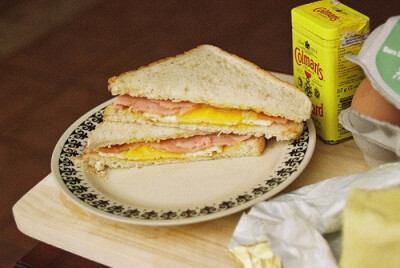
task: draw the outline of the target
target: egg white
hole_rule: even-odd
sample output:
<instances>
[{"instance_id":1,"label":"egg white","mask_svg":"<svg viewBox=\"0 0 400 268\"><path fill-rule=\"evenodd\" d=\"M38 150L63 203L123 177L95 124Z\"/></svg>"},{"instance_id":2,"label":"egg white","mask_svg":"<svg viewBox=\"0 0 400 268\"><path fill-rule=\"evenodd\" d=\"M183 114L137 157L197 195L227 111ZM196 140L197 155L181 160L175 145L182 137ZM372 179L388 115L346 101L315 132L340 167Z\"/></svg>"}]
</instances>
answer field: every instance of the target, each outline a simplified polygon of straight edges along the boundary
<instances>
[{"instance_id":1,"label":"egg white","mask_svg":"<svg viewBox=\"0 0 400 268\"><path fill-rule=\"evenodd\" d=\"M183 122L179 120L178 121L177 116L163 116L155 114L147 113L143 113L143 116L148 119L154 122L173 123L181 123ZM248 116L246 116L246 112L243 112L244 115L241 124L251 125L260 126L268 126L270 125L274 122L270 120L261 120L252 118ZM238 125L235 123L221 122L221 125ZM208 123L205 120L204 123ZM192 123L190 122L184 122L187 123Z\"/></svg>"}]
</instances>

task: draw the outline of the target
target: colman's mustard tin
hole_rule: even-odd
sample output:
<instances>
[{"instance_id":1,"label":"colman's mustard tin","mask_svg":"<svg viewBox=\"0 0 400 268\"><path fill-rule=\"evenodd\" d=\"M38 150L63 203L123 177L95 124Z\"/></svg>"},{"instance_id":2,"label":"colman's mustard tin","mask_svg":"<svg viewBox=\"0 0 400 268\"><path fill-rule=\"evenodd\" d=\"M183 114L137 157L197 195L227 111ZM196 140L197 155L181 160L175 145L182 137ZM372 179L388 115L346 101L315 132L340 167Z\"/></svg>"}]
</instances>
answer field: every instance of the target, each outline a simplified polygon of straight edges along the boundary
<instances>
[{"instance_id":1,"label":"colman's mustard tin","mask_svg":"<svg viewBox=\"0 0 400 268\"><path fill-rule=\"evenodd\" d=\"M296 86L304 91L310 98L312 102L312 116L318 136L325 142L329 144L334 144L352 137L350 133L338 122L338 117L341 111L349 107L353 96L356 89L365 76L361 67L345 59L344 54L358 54L362 45L370 30L368 17L336 1L319 1L293 8L291 13L292 27L294 82Z\"/></svg>"}]
</instances>

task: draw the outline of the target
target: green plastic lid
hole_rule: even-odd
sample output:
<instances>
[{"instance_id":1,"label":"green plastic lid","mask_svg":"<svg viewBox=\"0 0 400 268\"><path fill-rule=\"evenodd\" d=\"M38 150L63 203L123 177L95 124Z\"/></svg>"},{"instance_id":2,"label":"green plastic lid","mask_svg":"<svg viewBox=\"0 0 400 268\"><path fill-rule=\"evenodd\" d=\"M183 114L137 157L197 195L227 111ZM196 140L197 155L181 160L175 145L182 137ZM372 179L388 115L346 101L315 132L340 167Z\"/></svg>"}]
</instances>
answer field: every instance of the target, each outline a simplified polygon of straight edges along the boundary
<instances>
[{"instance_id":1,"label":"green plastic lid","mask_svg":"<svg viewBox=\"0 0 400 268\"><path fill-rule=\"evenodd\" d=\"M400 109L400 16L396 16L388 19L386 23L374 30L363 45L358 56L354 55L345 55L346 58L354 62L362 67L366 75L377 91L398 109Z\"/></svg>"}]
</instances>

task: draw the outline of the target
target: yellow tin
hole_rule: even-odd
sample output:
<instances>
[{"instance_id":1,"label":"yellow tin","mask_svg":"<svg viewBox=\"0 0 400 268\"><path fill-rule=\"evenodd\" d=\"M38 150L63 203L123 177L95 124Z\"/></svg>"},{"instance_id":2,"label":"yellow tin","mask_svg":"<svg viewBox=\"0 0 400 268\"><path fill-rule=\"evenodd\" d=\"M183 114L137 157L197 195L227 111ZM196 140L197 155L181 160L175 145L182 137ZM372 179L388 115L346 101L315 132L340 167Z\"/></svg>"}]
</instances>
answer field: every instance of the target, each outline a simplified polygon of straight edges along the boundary
<instances>
[{"instance_id":1,"label":"yellow tin","mask_svg":"<svg viewBox=\"0 0 400 268\"><path fill-rule=\"evenodd\" d=\"M293 8L291 13L292 21L293 62L294 80L295 85L306 93L312 101L312 116L318 136L326 143L334 144L352 137L351 133L341 126L338 120L339 113L350 106L352 98L356 89L365 76L361 67L345 59L344 55L348 53L357 55L370 30L368 17L336 1L319 1Z\"/></svg>"}]
</instances>

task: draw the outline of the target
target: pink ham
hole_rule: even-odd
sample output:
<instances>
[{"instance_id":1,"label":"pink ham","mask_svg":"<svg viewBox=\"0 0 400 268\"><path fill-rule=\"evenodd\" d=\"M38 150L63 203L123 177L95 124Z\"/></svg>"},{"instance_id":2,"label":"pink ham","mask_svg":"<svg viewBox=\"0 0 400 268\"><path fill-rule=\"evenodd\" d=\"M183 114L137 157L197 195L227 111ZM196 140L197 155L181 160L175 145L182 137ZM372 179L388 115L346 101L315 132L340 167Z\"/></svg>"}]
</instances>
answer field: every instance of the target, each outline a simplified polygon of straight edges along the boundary
<instances>
[{"instance_id":1,"label":"pink ham","mask_svg":"<svg viewBox=\"0 0 400 268\"><path fill-rule=\"evenodd\" d=\"M269 116L263 113L257 113L257 118L260 120L270 120L275 122L279 124L284 124L288 123L289 120L285 118L281 117Z\"/></svg>"},{"instance_id":2,"label":"pink ham","mask_svg":"<svg viewBox=\"0 0 400 268\"><path fill-rule=\"evenodd\" d=\"M183 153L188 152L192 152L200 150L211 147L212 143L210 137L206 136L202 136L198 135L200 136L196 136L188 138L184 138L164 140L159 142L160 143L151 143L151 145L150 146L159 150L162 150L170 152Z\"/></svg>"},{"instance_id":3,"label":"pink ham","mask_svg":"<svg viewBox=\"0 0 400 268\"><path fill-rule=\"evenodd\" d=\"M214 134L209 136L211 136L211 138L213 146L217 146L232 145L236 144L245 140L249 139L252 136L249 134L245 135L227 134Z\"/></svg>"},{"instance_id":4,"label":"pink ham","mask_svg":"<svg viewBox=\"0 0 400 268\"><path fill-rule=\"evenodd\" d=\"M248 135L222 134L212 134L208 135L200 135L188 138L173 139L161 141L158 143L152 143L150 146L157 149L172 152L185 153L190 152L194 152L215 146L227 146L236 144L249 138L251 136Z\"/></svg>"},{"instance_id":5,"label":"pink ham","mask_svg":"<svg viewBox=\"0 0 400 268\"><path fill-rule=\"evenodd\" d=\"M212 147L213 146L226 146L233 145L250 138L250 135L222 134L210 134L208 135L199 135L187 138L169 139L158 142L154 142L148 143L149 146L156 149L170 152L181 153L194 152ZM125 151L127 151L132 148L137 148L144 143L133 143L131 144L115 145L108 147L102 147L98 149L93 149L86 147L84 149L84 153L92 153L96 152L109 153L119 153Z\"/></svg>"},{"instance_id":6,"label":"pink ham","mask_svg":"<svg viewBox=\"0 0 400 268\"><path fill-rule=\"evenodd\" d=\"M136 112L146 112L156 114L163 116L167 116L171 115L182 114L193 109L197 104L185 101L179 102L175 102L168 100L152 100L142 97L133 97L129 95L121 95L116 98L115 105L119 106L118 105L126 107L130 107Z\"/></svg>"},{"instance_id":7,"label":"pink ham","mask_svg":"<svg viewBox=\"0 0 400 268\"><path fill-rule=\"evenodd\" d=\"M130 107L133 111L138 112L146 112L155 114L163 116L168 116L180 114L181 115L195 108L201 104L198 104L186 101L176 102L169 100L158 100L148 99L144 97L133 97L129 95L121 95L116 98L115 104L117 107L122 108ZM289 120L285 118L281 117L269 116L263 113L257 113L257 119L262 120L270 120L276 123L281 124L286 124Z\"/></svg>"}]
</instances>

